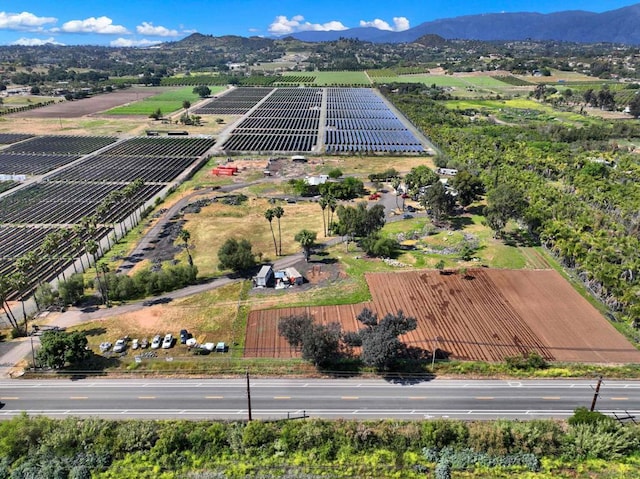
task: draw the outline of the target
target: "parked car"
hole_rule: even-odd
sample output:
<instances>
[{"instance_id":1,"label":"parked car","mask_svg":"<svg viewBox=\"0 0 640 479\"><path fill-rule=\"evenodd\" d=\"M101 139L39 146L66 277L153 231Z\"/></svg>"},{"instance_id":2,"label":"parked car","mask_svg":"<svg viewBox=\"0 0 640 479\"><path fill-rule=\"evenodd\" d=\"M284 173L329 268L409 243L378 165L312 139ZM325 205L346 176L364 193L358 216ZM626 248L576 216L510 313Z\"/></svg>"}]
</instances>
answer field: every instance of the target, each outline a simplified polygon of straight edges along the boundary
<instances>
[{"instance_id":1,"label":"parked car","mask_svg":"<svg viewBox=\"0 0 640 479\"><path fill-rule=\"evenodd\" d=\"M126 341L123 339L118 339L113 347L113 352L116 353L121 353L125 351L126 347Z\"/></svg>"},{"instance_id":2,"label":"parked car","mask_svg":"<svg viewBox=\"0 0 640 479\"><path fill-rule=\"evenodd\" d=\"M140 346L139 340L137 339L133 339L131 347L133 350L137 350Z\"/></svg>"},{"instance_id":3,"label":"parked car","mask_svg":"<svg viewBox=\"0 0 640 479\"><path fill-rule=\"evenodd\" d=\"M152 340L151 345L151 349L156 349L160 348L162 341L162 339L160 335L156 335Z\"/></svg>"},{"instance_id":4,"label":"parked car","mask_svg":"<svg viewBox=\"0 0 640 479\"><path fill-rule=\"evenodd\" d=\"M189 333L186 329L181 329L179 335L181 344L186 344L187 340L190 338L190 334Z\"/></svg>"},{"instance_id":5,"label":"parked car","mask_svg":"<svg viewBox=\"0 0 640 479\"><path fill-rule=\"evenodd\" d=\"M403 219L412 219L413 217L413 215L409 214L404 214L403 217Z\"/></svg>"},{"instance_id":6,"label":"parked car","mask_svg":"<svg viewBox=\"0 0 640 479\"><path fill-rule=\"evenodd\" d=\"M162 348L165 349L171 348L173 345L173 336L170 334L166 334L162 342Z\"/></svg>"},{"instance_id":7,"label":"parked car","mask_svg":"<svg viewBox=\"0 0 640 479\"><path fill-rule=\"evenodd\" d=\"M101 352L105 352L109 350L111 348L112 344L113 343L107 342L102 342L99 347Z\"/></svg>"},{"instance_id":8,"label":"parked car","mask_svg":"<svg viewBox=\"0 0 640 479\"><path fill-rule=\"evenodd\" d=\"M407 211L412 212L410 213L416 212L416 208L410 205L409 205L406 207Z\"/></svg>"},{"instance_id":9,"label":"parked car","mask_svg":"<svg viewBox=\"0 0 640 479\"><path fill-rule=\"evenodd\" d=\"M148 342L147 338L143 338L140 342L140 347L141 349L145 349L149 346L149 342Z\"/></svg>"}]
</instances>

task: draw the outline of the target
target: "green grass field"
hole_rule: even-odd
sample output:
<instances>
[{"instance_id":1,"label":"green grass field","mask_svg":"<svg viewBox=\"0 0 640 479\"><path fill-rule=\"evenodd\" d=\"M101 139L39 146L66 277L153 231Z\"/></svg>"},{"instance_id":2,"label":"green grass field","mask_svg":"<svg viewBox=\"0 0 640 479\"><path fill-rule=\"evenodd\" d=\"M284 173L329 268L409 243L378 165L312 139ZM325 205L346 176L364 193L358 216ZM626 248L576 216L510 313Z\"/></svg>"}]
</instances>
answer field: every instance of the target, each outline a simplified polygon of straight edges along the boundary
<instances>
[{"instance_id":1,"label":"green grass field","mask_svg":"<svg viewBox=\"0 0 640 479\"><path fill-rule=\"evenodd\" d=\"M181 109L183 101L188 100L193 104L199 100L198 95L193 93L193 87L190 86L161 93L142 100L111 109L105 113L109 115L150 115L158 109L165 115ZM225 89L225 86L213 86L210 93L215 94Z\"/></svg>"}]
</instances>

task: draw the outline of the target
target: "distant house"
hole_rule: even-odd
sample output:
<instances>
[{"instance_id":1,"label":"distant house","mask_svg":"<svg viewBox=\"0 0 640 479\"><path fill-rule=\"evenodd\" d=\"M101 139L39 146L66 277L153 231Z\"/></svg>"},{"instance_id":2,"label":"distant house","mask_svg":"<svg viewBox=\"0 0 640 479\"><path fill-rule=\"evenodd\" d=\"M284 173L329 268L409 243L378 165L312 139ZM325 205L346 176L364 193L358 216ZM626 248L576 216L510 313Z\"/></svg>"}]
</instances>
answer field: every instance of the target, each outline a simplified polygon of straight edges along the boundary
<instances>
[{"instance_id":1,"label":"distant house","mask_svg":"<svg viewBox=\"0 0 640 479\"><path fill-rule=\"evenodd\" d=\"M458 170L453 168L438 168L437 171L438 174L446 176L455 176L458 174Z\"/></svg>"},{"instance_id":2,"label":"distant house","mask_svg":"<svg viewBox=\"0 0 640 479\"><path fill-rule=\"evenodd\" d=\"M274 277L274 273L273 268L269 265L264 265L257 274L254 278L254 283L256 287L266 287L270 286L272 282Z\"/></svg>"},{"instance_id":3,"label":"distant house","mask_svg":"<svg viewBox=\"0 0 640 479\"><path fill-rule=\"evenodd\" d=\"M287 276L290 284L293 285L302 285L304 281L304 279L302 275L298 272L296 268L292 267L290 267L285 269L285 273Z\"/></svg>"},{"instance_id":4,"label":"distant house","mask_svg":"<svg viewBox=\"0 0 640 479\"><path fill-rule=\"evenodd\" d=\"M305 183L306 183L311 186L317 186L325 183L329 180L329 176L327 175L319 175L317 176L308 176L304 178Z\"/></svg>"}]
</instances>

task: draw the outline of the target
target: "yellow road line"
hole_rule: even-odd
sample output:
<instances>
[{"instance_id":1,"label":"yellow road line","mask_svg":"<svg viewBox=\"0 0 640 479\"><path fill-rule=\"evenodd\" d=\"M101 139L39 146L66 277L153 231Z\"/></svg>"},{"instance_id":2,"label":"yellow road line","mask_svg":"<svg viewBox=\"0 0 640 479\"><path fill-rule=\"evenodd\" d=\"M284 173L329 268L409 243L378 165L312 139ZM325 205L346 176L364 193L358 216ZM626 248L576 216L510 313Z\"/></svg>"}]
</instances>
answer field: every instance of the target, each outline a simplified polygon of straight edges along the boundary
<instances>
[{"instance_id":1,"label":"yellow road line","mask_svg":"<svg viewBox=\"0 0 640 479\"><path fill-rule=\"evenodd\" d=\"M477 397L474 399L479 400L492 400L495 398L493 397Z\"/></svg>"},{"instance_id":2,"label":"yellow road line","mask_svg":"<svg viewBox=\"0 0 640 479\"><path fill-rule=\"evenodd\" d=\"M19 397L0 397L0 400L19 400Z\"/></svg>"},{"instance_id":3,"label":"yellow road line","mask_svg":"<svg viewBox=\"0 0 640 479\"><path fill-rule=\"evenodd\" d=\"M356 396L344 396L340 398L343 400L357 400L360 398Z\"/></svg>"},{"instance_id":4,"label":"yellow road line","mask_svg":"<svg viewBox=\"0 0 640 479\"><path fill-rule=\"evenodd\" d=\"M287 400L292 398L288 396L287 396L275 396L274 399L281 400Z\"/></svg>"},{"instance_id":5,"label":"yellow road line","mask_svg":"<svg viewBox=\"0 0 640 479\"><path fill-rule=\"evenodd\" d=\"M154 399L157 397L153 396L139 396L138 399Z\"/></svg>"},{"instance_id":6,"label":"yellow road line","mask_svg":"<svg viewBox=\"0 0 640 479\"><path fill-rule=\"evenodd\" d=\"M89 398L85 396L84 396L73 396L69 398L72 400L85 400Z\"/></svg>"},{"instance_id":7,"label":"yellow road line","mask_svg":"<svg viewBox=\"0 0 640 479\"><path fill-rule=\"evenodd\" d=\"M422 400L426 399L426 396L411 396L407 398L410 400Z\"/></svg>"},{"instance_id":8,"label":"yellow road line","mask_svg":"<svg viewBox=\"0 0 640 479\"><path fill-rule=\"evenodd\" d=\"M225 397L223 396L206 396L205 399L222 399Z\"/></svg>"},{"instance_id":9,"label":"yellow road line","mask_svg":"<svg viewBox=\"0 0 640 479\"><path fill-rule=\"evenodd\" d=\"M613 401L627 401L628 399L628 397L613 397L609 399Z\"/></svg>"},{"instance_id":10,"label":"yellow road line","mask_svg":"<svg viewBox=\"0 0 640 479\"><path fill-rule=\"evenodd\" d=\"M559 400L562 398L558 397L542 397L543 400Z\"/></svg>"}]
</instances>

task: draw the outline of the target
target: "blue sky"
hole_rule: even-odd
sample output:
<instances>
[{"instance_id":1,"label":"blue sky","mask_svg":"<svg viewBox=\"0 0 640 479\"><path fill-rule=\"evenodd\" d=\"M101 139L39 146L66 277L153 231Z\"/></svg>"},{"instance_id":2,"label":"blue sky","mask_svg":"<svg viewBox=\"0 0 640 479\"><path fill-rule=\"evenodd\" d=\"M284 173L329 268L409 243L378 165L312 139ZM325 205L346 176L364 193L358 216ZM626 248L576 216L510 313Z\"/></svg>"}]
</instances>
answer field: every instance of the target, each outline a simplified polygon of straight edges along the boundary
<instances>
[{"instance_id":1,"label":"blue sky","mask_svg":"<svg viewBox=\"0 0 640 479\"><path fill-rule=\"evenodd\" d=\"M363 26L370 26L386 30L405 30L427 21L471 14L524 11L548 13L560 10L581 10L600 12L632 5L639 0L535 0L384 0L325 0L321 1L297 0L174 0L32 0L28 1L0 0L0 45L56 43L66 45L84 44L122 46L147 46L161 42L178 40L194 32L218 36L224 35L263 36L281 35L303 30L339 30Z\"/></svg>"}]
</instances>

